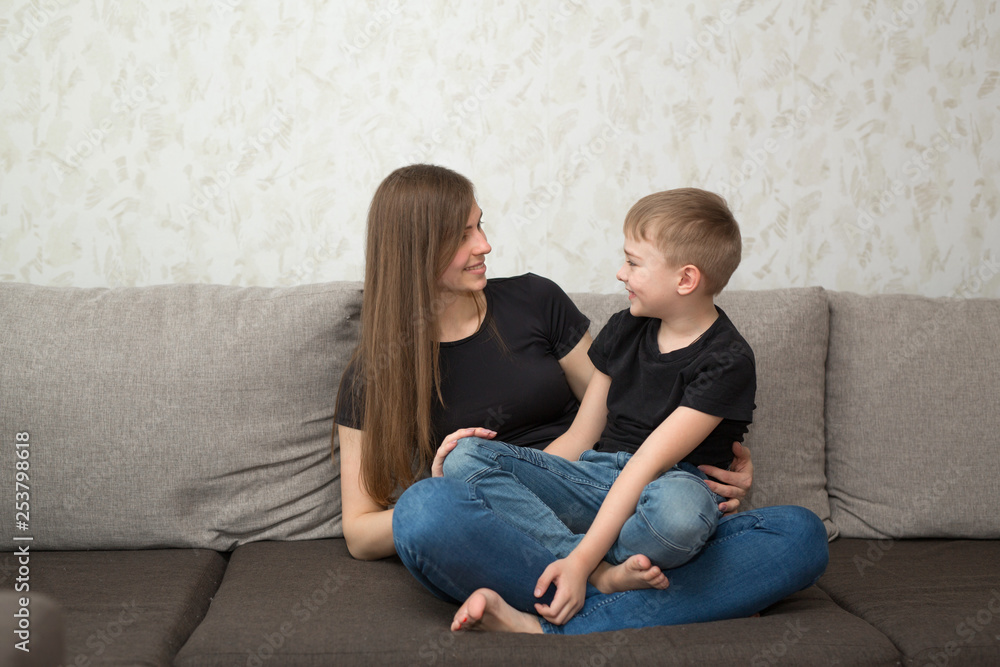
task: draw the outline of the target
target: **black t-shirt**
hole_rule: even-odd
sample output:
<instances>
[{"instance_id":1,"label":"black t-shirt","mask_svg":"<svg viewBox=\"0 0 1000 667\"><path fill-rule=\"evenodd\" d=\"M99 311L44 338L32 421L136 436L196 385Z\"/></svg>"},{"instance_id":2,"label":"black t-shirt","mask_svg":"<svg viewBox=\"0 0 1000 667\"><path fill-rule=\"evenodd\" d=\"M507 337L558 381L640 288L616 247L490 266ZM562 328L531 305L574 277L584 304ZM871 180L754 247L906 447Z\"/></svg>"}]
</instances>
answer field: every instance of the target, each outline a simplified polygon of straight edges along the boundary
<instances>
[{"instance_id":1,"label":"black t-shirt","mask_svg":"<svg viewBox=\"0 0 1000 667\"><path fill-rule=\"evenodd\" d=\"M701 337L687 347L664 354L660 354L657 342L660 320L653 318L636 318L627 310L614 314L593 342L589 354L597 369L612 379L607 402L609 412L607 424L595 449L608 452L625 451L634 453L645 440L677 407L684 406L724 419L710 435L683 460L695 465L708 464L726 469L732 461L732 442L742 440L752 419L756 386L755 360L752 350L723 311L717 308L718 318Z\"/></svg>"},{"instance_id":2,"label":"black t-shirt","mask_svg":"<svg viewBox=\"0 0 1000 667\"><path fill-rule=\"evenodd\" d=\"M480 330L466 339L440 344L440 360L443 406L435 399L432 415L432 426L436 443L460 428L481 426L497 431L497 440L528 447L543 448L568 429L579 407L558 361L573 349L588 330L589 321L555 282L530 273L518 277L489 279L485 291L487 312ZM338 424L357 429L363 428L363 393L354 381L356 372L352 365L345 373L345 387L356 386L355 392L343 392L336 418Z\"/></svg>"}]
</instances>

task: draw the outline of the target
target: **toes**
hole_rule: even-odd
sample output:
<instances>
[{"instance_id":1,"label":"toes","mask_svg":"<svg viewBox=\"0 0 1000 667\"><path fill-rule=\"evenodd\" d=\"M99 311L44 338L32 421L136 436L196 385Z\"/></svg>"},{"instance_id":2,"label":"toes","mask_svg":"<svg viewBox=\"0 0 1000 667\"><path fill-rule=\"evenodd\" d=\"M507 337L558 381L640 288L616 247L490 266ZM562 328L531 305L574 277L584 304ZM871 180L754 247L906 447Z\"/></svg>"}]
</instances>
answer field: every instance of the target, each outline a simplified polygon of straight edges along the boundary
<instances>
[{"instance_id":1,"label":"toes","mask_svg":"<svg viewBox=\"0 0 1000 667\"><path fill-rule=\"evenodd\" d=\"M487 601L481 591L476 591L470 596L455 615L451 628L454 631L464 630L474 626L482 620L485 610Z\"/></svg>"},{"instance_id":2,"label":"toes","mask_svg":"<svg viewBox=\"0 0 1000 667\"><path fill-rule=\"evenodd\" d=\"M647 570L652 567L652 565L648 558L642 554L638 554L633 557L633 565L635 569L640 570Z\"/></svg>"},{"instance_id":3,"label":"toes","mask_svg":"<svg viewBox=\"0 0 1000 667\"><path fill-rule=\"evenodd\" d=\"M486 611L488 601L486 593L480 590L473 593L469 600L467 611L470 618L475 622L481 621Z\"/></svg>"}]
</instances>

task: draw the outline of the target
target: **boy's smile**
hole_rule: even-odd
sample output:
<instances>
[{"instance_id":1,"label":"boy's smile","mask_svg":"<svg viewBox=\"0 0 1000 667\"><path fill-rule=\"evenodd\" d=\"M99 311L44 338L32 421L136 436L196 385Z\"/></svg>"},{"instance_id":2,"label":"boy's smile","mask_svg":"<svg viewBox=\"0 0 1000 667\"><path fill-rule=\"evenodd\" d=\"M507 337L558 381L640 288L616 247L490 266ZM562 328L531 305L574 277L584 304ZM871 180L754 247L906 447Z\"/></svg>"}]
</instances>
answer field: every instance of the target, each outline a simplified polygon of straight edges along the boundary
<instances>
[{"instance_id":1,"label":"boy's smile","mask_svg":"<svg viewBox=\"0 0 1000 667\"><path fill-rule=\"evenodd\" d=\"M639 240L626 237L624 248L626 258L625 262L616 274L616 278L624 283L631 306L630 311L635 317L653 317L662 319L670 313L672 304L677 300L677 270L669 266L662 254L654 245L644 239Z\"/></svg>"}]
</instances>

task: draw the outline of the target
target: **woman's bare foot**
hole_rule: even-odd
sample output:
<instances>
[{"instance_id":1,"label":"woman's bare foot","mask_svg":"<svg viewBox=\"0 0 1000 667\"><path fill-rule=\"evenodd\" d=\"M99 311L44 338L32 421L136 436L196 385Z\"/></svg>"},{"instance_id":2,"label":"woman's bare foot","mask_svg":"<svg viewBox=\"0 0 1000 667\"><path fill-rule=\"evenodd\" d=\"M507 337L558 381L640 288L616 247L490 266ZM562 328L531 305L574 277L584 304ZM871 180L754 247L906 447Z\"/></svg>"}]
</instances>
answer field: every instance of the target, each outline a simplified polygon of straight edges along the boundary
<instances>
[{"instance_id":1,"label":"woman's bare foot","mask_svg":"<svg viewBox=\"0 0 1000 667\"><path fill-rule=\"evenodd\" d=\"M665 589L670 585L668 579L658 566L653 565L645 555L638 554L631 557L617 566L603 561L589 578L591 584L605 594L648 588Z\"/></svg>"},{"instance_id":2,"label":"woman's bare foot","mask_svg":"<svg viewBox=\"0 0 1000 667\"><path fill-rule=\"evenodd\" d=\"M452 631L467 630L476 630L541 634L542 630L537 617L513 608L509 605L495 592L489 589L481 588L474 592L458 610L451 626Z\"/></svg>"}]
</instances>

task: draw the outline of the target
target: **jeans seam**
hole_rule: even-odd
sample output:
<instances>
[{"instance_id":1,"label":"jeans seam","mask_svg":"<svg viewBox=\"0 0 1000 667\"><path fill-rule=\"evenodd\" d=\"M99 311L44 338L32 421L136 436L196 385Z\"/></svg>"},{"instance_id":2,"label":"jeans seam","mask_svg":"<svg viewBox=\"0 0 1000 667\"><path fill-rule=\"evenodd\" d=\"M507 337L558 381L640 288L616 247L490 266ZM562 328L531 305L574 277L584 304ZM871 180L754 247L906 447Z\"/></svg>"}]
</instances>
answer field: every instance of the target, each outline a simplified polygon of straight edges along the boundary
<instances>
[{"instance_id":1,"label":"jeans seam","mask_svg":"<svg viewBox=\"0 0 1000 667\"><path fill-rule=\"evenodd\" d=\"M487 473L500 467L499 461L500 457L510 457L542 469L565 480L575 483L606 491L612 486L601 483L596 483L590 478L564 474L563 471L554 469L540 462L524 456L520 456L518 452L501 452L494 450L487 450L485 456L494 465L487 469L480 469L465 481L470 484L475 484L476 480L480 479Z\"/></svg>"},{"instance_id":2,"label":"jeans seam","mask_svg":"<svg viewBox=\"0 0 1000 667\"><path fill-rule=\"evenodd\" d=\"M669 539L659 533L648 519L645 511L641 508L637 508L636 513L645 526L649 534L653 536L664 546L678 552L689 554L703 547L711 535L710 531L707 537L698 547L694 547L690 548L680 545L674 543ZM706 529L711 531L711 526L711 522L698 512L698 517L704 524Z\"/></svg>"},{"instance_id":3,"label":"jeans seam","mask_svg":"<svg viewBox=\"0 0 1000 667\"><path fill-rule=\"evenodd\" d=\"M755 521L744 529L720 539L712 539L708 540L703 548L705 550L717 544L723 543L740 536L749 531L755 530L764 525L764 520L759 514L752 512L740 513L744 516L752 516ZM717 527L716 534L718 529Z\"/></svg>"},{"instance_id":4,"label":"jeans seam","mask_svg":"<svg viewBox=\"0 0 1000 667\"><path fill-rule=\"evenodd\" d=\"M470 500L479 503L484 510L526 538L530 540L542 550L550 554L553 558L558 559L557 555L552 552L550 548L541 542L532 535L524 531L522 527L510 522L501 512L497 512L490 506L477 493L475 487L470 485Z\"/></svg>"},{"instance_id":5,"label":"jeans seam","mask_svg":"<svg viewBox=\"0 0 1000 667\"><path fill-rule=\"evenodd\" d=\"M455 582L443 571L434 565L434 563L426 559L417 551L406 545L397 545L396 546L398 552L401 546L406 553L406 558L421 575L426 579L431 580L427 575L427 569L433 570L436 582L446 581L451 588L457 588ZM454 599L447 593L435 582L434 587L441 595L433 590L429 591L436 597L450 601Z\"/></svg>"},{"instance_id":6,"label":"jeans seam","mask_svg":"<svg viewBox=\"0 0 1000 667\"><path fill-rule=\"evenodd\" d=\"M603 598L599 603L595 604L585 612L582 611L574 616L574 618L585 619L597 610L608 604L615 602L623 596L632 591L622 591L611 594L601 594Z\"/></svg>"},{"instance_id":7,"label":"jeans seam","mask_svg":"<svg viewBox=\"0 0 1000 667\"><path fill-rule=\"evenodd\" d=\"M585 621L592 614L606 605L617 601L627 594L635 591L625 591L612 594L600 594L604 597L600 602L595 604L585 612L582 611L573 616L567 623L576 620ZM544 617L538 616L542 629L545 634L566 634L563 630L566 625L558 626L544 619ZM598 629L591 632L599 632L603 630Z\"/></svg>"},{"instance_id":8,"label":"jeans seam","mask_svg":"<svg viewBox=\"0 0 1000 667\"><path fill-rule=\"evenodd\" d=\"M648 517L640 502L636 509L635 514L641 520L647 531L651 535L664 546L680 553L690 554L699 551L708 543L714 532L712 519L700 512L696 512L698 518L703 523L707 533L700 545L690 548L676 544L658 531ZM705 490L708 494L714 508L715 505L714 495L702 479L696 475L683 471L679 471L681 475L692 478L698 482L701 489ZM719 523L716 518L715 527Z\"/></svg>"},{"instance_id":9,"label":"jeans seam","mask_svg":"<svg viewBox=\"0 0 1000 667\"><path fill-rule=\"evenodd\" d=\"M477 499L484 504L484 509L489 512L496 518L514 530L533 542L541 549L550 554L556 560L566 557L553 552L551 548L537 539L534 535L524 530L524 527L512 522L501 512L496 512L481 499ZM529 489L525 488L526 492L531 494L539 503L544 504L541 500L534 492ZM549 510L557 520L561 520L550 507ZM572 532L567 526L567 531Z\"/></svg>"}]
</instances>

